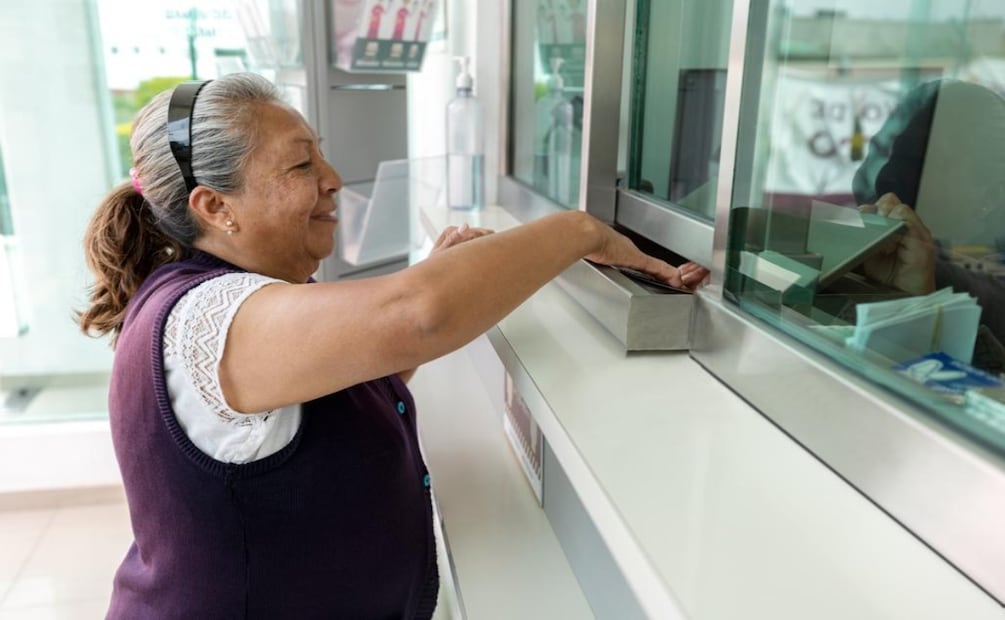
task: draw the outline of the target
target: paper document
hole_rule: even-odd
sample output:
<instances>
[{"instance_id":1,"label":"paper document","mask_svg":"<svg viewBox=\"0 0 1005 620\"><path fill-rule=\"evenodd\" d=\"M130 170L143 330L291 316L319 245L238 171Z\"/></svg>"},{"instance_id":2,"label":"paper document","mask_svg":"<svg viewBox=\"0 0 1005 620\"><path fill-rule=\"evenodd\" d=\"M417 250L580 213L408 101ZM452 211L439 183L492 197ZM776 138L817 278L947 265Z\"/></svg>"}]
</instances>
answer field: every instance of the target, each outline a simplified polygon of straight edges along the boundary
<instances>
[{"instance_id":1,"label":"paper document","mask_svg":"<svg viewBox=\"0 0 1005 620\"><path fill-rule=\"evenodd\" d=\"M981 308L973 297L965 293L956 293L947 288L928 295L874 303L856 305L856 322L853 334L846 339L846 346L859 351L871 350L896 362L902 362L936 352L942 352L959 362L970 363L973 354L981 312Z\"/></svg>"}]
</instances>

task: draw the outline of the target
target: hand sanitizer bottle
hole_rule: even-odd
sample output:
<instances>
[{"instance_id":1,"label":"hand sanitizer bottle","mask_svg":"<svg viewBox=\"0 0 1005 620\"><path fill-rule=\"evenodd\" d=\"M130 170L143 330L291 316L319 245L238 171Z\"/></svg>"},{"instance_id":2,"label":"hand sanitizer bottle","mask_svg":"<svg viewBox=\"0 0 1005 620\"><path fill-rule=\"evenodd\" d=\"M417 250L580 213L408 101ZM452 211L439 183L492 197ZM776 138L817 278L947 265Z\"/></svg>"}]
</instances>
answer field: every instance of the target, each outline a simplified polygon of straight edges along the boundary
<instances>
[{"instance_id":1,"label":"hand sanitizer bottle","mask_svg":"<svg viewBox=\"0 0 1005 620\"><path fill-rule=\"evenodd\" d=\"M545 99L545 104L549 111L550 128L546 139L548 193L552 198L566 206L572 206L573 182L578 183L578 170L573 170L573 106L564 93L564 82L559 72L564 59L554 56L551 60L552 73L549 83L549 92Z\"/></svg>"},{"instance_id":2,"label":"hand sanitizer bottle","mask_svg":"<svg viewBox=\"0 0 1005 620\"><path fill-rule=\"evenodd\" d=\"M481 104L475 97L473 91L474 82L469 70L470 58L465 56L455 58L461 65L461 72L456 81L456 95L448 104L446 110L447 192L447 206L452 209L478 209L484 205L484 118Z\"/></svg>"},{"instance_id":3,"label":"hand sanitizer bottle","mask_svg":"<svg viewBox=\"0 0 1005 620\"><path fill-rule=\"evenodd\" d=\"M536 129L534 165L534 186L554 200L566 206L572 206L578 194L578 162L574 156L577 146L574 134L574 108L564 91L564 81L559 73L565 59L553 56L550 60L551 73L547 83L547 92L535 103Z\"/></svg>"}]
</instances>

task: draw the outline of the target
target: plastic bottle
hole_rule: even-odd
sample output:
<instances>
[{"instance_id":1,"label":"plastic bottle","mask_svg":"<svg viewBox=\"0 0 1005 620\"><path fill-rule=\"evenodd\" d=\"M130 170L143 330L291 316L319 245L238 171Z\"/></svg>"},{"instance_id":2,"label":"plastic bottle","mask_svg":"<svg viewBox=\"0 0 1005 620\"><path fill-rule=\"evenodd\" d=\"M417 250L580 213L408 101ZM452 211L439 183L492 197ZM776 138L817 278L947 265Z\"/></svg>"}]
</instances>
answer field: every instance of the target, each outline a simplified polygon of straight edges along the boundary
<instances>
[{"instance_id":1,"label":"plastic bottle","mask_svg":"<svg viewBox=\"0 0 1005 620\"><path fill-rule=\"evenodd\" d=\"M853 123L853 131L850 140L850 160L854 162L861 161L864 157L865 145L866 141L861 122L860 115L855 111Z\"/></svg>"},{"instance_id":2,"label":"plastic bottle","mask_svg":"<svg viewBox=\"0 0 1005 620\"><path fill-rule=\"evenodd\" d=\"M474 82L469 70L470 58L466 56L454 58L461 64L461 71L456 81L456 95L448 104L446 110L447 192L447 207L454 209L478 209L484 205L484 118L481 104L473 93Z\"/></svg>"},{"instance_id":3,"label":"plastic bottle","mask_svg":"<svg viewBox=\"0 0 1005 620\"><path fill-rule=\"evenodd\" d=\"M573 121L574 111L573 106L564 93L564 81L559 72L564 61L561 57L552 57L551 64L552 73L549 82L549 92L545 99L544 105L549 109L550 125L546 142L548 186L547 191L550 196L562 204L571 205L574 174L579 172L573 169Z\"/></svg>"}]
</instances>

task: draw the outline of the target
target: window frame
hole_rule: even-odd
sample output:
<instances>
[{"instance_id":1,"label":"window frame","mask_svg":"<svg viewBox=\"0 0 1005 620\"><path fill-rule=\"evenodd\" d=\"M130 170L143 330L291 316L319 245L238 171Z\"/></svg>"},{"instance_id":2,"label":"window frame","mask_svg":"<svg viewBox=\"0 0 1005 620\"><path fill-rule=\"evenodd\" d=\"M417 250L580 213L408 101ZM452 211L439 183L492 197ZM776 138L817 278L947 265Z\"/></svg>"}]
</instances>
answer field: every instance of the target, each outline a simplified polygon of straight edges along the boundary
<instances>
[{"instance_id":1,"label":"window frame","mask_svg":"<svg viewBox=\"0 0 1005 620\"><path fill-rule=\"evenodd\" d=\"M707 222L675 205L620 186L617 168L618 124L609 121L619 116L626 13L633 0L589 0L579 209L642 234L666 248L712 268L711 283L698 294L691 328L691 357L881 509L918 537L999 602L1005 601L1005 539L997 534L1005 517L1005 457L942 422L921 407L862 378L806 344L745 312L724 295L728 231L734 195L749 195L760 92L760 64L766 50L770 1L736 0L733 5L719 171L714 222ZM537 214L557 209L557 205L511 175L509 156L501 157L499 203L523 214ZM511 55L505 52L503 105L510 103L512 74ZM512 119L504 113L501 144L508 154ZM511 17L514 1L508 0L504 12ZM763 368L777 368L785 371L765 374Z\"/></svg>"}]
</instances>

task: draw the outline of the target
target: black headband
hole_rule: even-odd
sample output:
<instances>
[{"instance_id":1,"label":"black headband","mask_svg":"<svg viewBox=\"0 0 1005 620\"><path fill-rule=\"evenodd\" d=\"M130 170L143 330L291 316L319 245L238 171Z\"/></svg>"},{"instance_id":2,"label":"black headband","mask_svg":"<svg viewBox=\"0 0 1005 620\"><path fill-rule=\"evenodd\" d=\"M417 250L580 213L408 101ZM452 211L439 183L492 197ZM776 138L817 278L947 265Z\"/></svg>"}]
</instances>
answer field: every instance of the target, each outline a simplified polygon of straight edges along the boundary
<instances>
[{"instance_id":1,"label":"black headband","mask_svg":"<svg viewBox=\"0 0 1005 620\"><path fill-rule=\"evenodd\" d=\"M192 116L196 99L201 89L210 81L192 81L179 84L175 88L171 97L168 110L167 129L169 142L172 153L178 165L189 193L195 188L197 184L192 169Z\"/></svg>"}]
</instances>

